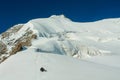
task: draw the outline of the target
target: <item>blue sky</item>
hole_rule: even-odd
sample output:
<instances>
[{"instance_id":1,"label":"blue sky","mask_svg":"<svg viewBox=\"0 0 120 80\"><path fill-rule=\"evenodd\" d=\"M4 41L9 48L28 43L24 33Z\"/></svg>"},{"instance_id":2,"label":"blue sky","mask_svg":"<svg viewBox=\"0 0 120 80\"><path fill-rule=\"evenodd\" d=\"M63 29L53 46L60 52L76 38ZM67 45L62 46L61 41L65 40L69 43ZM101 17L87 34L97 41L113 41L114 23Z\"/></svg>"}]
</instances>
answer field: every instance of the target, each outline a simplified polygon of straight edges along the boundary
<instances>
[{"instance_id":1,"label":"blue sky","mask_svg":"<svg viewBox=\"0 0 120 80\"><path fill-rule=\"evenodd\" d=\"M59 14L63 14L67 17L74 21L81 22L89 22L103 19L108 18L116 18L120 17L120 0L17 0L1 0L0 3L0 33L4 31L10 27L16 24L21 23L25 23L30 20L35 18L39 18L48 17L54 14L59 15Z\"/></svg>"}]
</instances>

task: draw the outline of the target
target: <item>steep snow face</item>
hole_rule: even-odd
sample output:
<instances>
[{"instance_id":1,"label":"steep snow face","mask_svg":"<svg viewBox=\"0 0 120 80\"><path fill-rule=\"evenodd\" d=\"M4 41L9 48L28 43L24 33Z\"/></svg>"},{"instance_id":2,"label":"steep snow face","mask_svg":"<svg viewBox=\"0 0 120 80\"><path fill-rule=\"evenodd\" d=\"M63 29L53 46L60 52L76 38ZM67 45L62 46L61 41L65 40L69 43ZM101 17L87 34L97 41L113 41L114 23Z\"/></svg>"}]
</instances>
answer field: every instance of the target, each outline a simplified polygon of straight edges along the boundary
<instances>
[{"instance_id":1,"label":"steep snow face","mask_svg":"<svg viewBox=\"0 0 120 80\"><path fill-rule=\"evenodd\" d=\"M120 19L108 19L95 22L85 23L83 23L73 22L64 16L63 15L59 16L56 16L54 15L48 18L38 19L34 19L28 22L27 24L31 24L32 28L37 36L37 40L35 40L32 42L32 46L39 50L37 51L41 52L45 52L59 54L73 56L78 58L82 58L94 56L103 55L118 54L119 49L118 46L120 46L119 41L120 43L120 38L119 40L120 34L120 29L119 27L120 23ZM114 44L115 51L111 49ZM111 44L111 48L110 46Z\"/></svg>"},{"instance_id":2,"label":"steep snow face","mask_svg":"<svg viewBox=\"0 0 120 80\"><path fill-rule=\"evenodd\" d=\"M5 32L5 34L0 35L0 39L1 43L0 44L3 44L7 46L3 49L7 51L6 52L2 51L0 53L0 57L1 61L2 61L11 55L14 54L20 50L20 49L25 47L29 45L30 46L34 47L34 49L38 52L44 52L58 54L71 56L79 58L84 58L94 56L102 55L119 54L119 49L120 43L119 45L120 39L120 29L119 27L120 23L120 19L108 19L95 22L83 23L74 22L67 18L63 15L58 16L54 15L48 18L43 18L30 20L29 22L23 25L18 25Z\"/></svg>"}]
</instances>

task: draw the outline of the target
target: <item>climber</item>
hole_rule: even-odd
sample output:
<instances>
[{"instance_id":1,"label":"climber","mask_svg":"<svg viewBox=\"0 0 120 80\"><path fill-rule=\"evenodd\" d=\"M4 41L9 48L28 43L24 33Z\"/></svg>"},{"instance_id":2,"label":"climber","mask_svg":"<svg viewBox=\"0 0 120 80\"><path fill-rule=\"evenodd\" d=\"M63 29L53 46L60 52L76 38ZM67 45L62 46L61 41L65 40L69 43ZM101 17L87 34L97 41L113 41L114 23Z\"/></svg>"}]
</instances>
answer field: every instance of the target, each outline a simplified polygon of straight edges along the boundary
<instances>
[{"instance_id":1,"label":"climber","mask_svg":"<svg viewBox=\"0 0 120 80\"><path fill-rule=\"evenodd\" d=\"M41 72L47 72L47 70L42 67L40 69Z\"/></svg>"}]
</instances>

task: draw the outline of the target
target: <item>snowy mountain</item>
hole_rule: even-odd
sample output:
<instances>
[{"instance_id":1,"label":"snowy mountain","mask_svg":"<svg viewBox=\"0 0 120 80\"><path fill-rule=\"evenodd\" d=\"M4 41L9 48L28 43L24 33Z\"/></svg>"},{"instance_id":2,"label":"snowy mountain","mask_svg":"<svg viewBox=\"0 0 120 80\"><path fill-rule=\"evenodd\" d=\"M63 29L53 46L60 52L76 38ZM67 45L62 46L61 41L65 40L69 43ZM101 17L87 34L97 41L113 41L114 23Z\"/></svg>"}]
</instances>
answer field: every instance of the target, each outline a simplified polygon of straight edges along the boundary
<instances>
[{"instance_id":1,"label":"snowy mountain","mask_svg":"<svg viewBox=\"0 0 120 80\"><path fill-rule=\"evenodd\" d=\"M106 19L94 22L83 23L79 22L74 22L62 15L58 16L54 15L48 18L40 18L31 20L25 24L22 24L16 25L12 27L5 32L0 35L0 63L1 61L0 68L0 80L54 80L102 80L100 79L107 80L119 80L120 78L119 76L120 72L120 39L120 20L119 18L113 19ZM47 71L48 72L42 72L40 71L40 67L44 67Z\"/></svg>"}]
</instances>

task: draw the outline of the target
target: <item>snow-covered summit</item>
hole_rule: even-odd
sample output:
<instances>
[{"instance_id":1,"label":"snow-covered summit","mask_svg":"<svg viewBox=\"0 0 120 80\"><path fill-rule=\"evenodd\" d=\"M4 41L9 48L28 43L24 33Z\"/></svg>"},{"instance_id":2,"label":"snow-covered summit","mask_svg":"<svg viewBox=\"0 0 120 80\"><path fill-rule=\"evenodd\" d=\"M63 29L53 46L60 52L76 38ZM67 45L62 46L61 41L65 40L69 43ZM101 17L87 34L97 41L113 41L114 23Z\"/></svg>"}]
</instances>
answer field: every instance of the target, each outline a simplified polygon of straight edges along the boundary
<instances>
[{"instance_id":1,"label":"snow-covered summit","mask_svg":"<svg viewBox=\"0 0 120 80\"><path fill-rule=\"evenodd\" d=\"M54 15L48 18L40 18L31 20L24 24L19 24L12 27L5 32L0 35L0 80L115 80L120 80L120 75L119 77L120 71L120 20L119 18L115 19L106 19L94 22L83 23L81 22L74 22L62 15L56 16L58 15ZM41 72L39 68L43 67L48 71L46 72Z\"/></svg>"},{"instance_id":2,"label":"snow-covered summit","mask_svg":"<svg viewBox=\"0 0 120 80\"><path fill-rule=\"evenodd\" d=\"M51 18L64 18L66 17L62 14L63 15L53 15L49 17Z\"/></svg>"},{"instance_id":3,"label":"snow-covered summit","mask_svg":"<svg viewBox=\"0 0 120 80\"><path fill-rule=\"evenodd\" d=\"M5 46L4 47L3 49L2 47L0 52L1 60L2 61L11 55L16 53L22 49L22 48L26 47L27 48L32 48L36 49L40 52L44 52L58 54L67 55L79 58L83 58L88 57L102 55L117 54L119 53L115 51L117 50L118 52L118 46L117 46L120 39L120 27L119 29L120 24L119 19L108 19L95 22L85 23L72 22L71 20L62 15L56 16L58 15L54 15L48 18L40 18L31 20L25 24L19 25L17 25L11 28L7 31L0 35L0 44L2 44L2 46L1 47ZM114 45L115 50L111 50L110 44L113 45L117 44L115 47ZM30 46L28 47L25 46Z\"/></svg>"}]
</instances>

